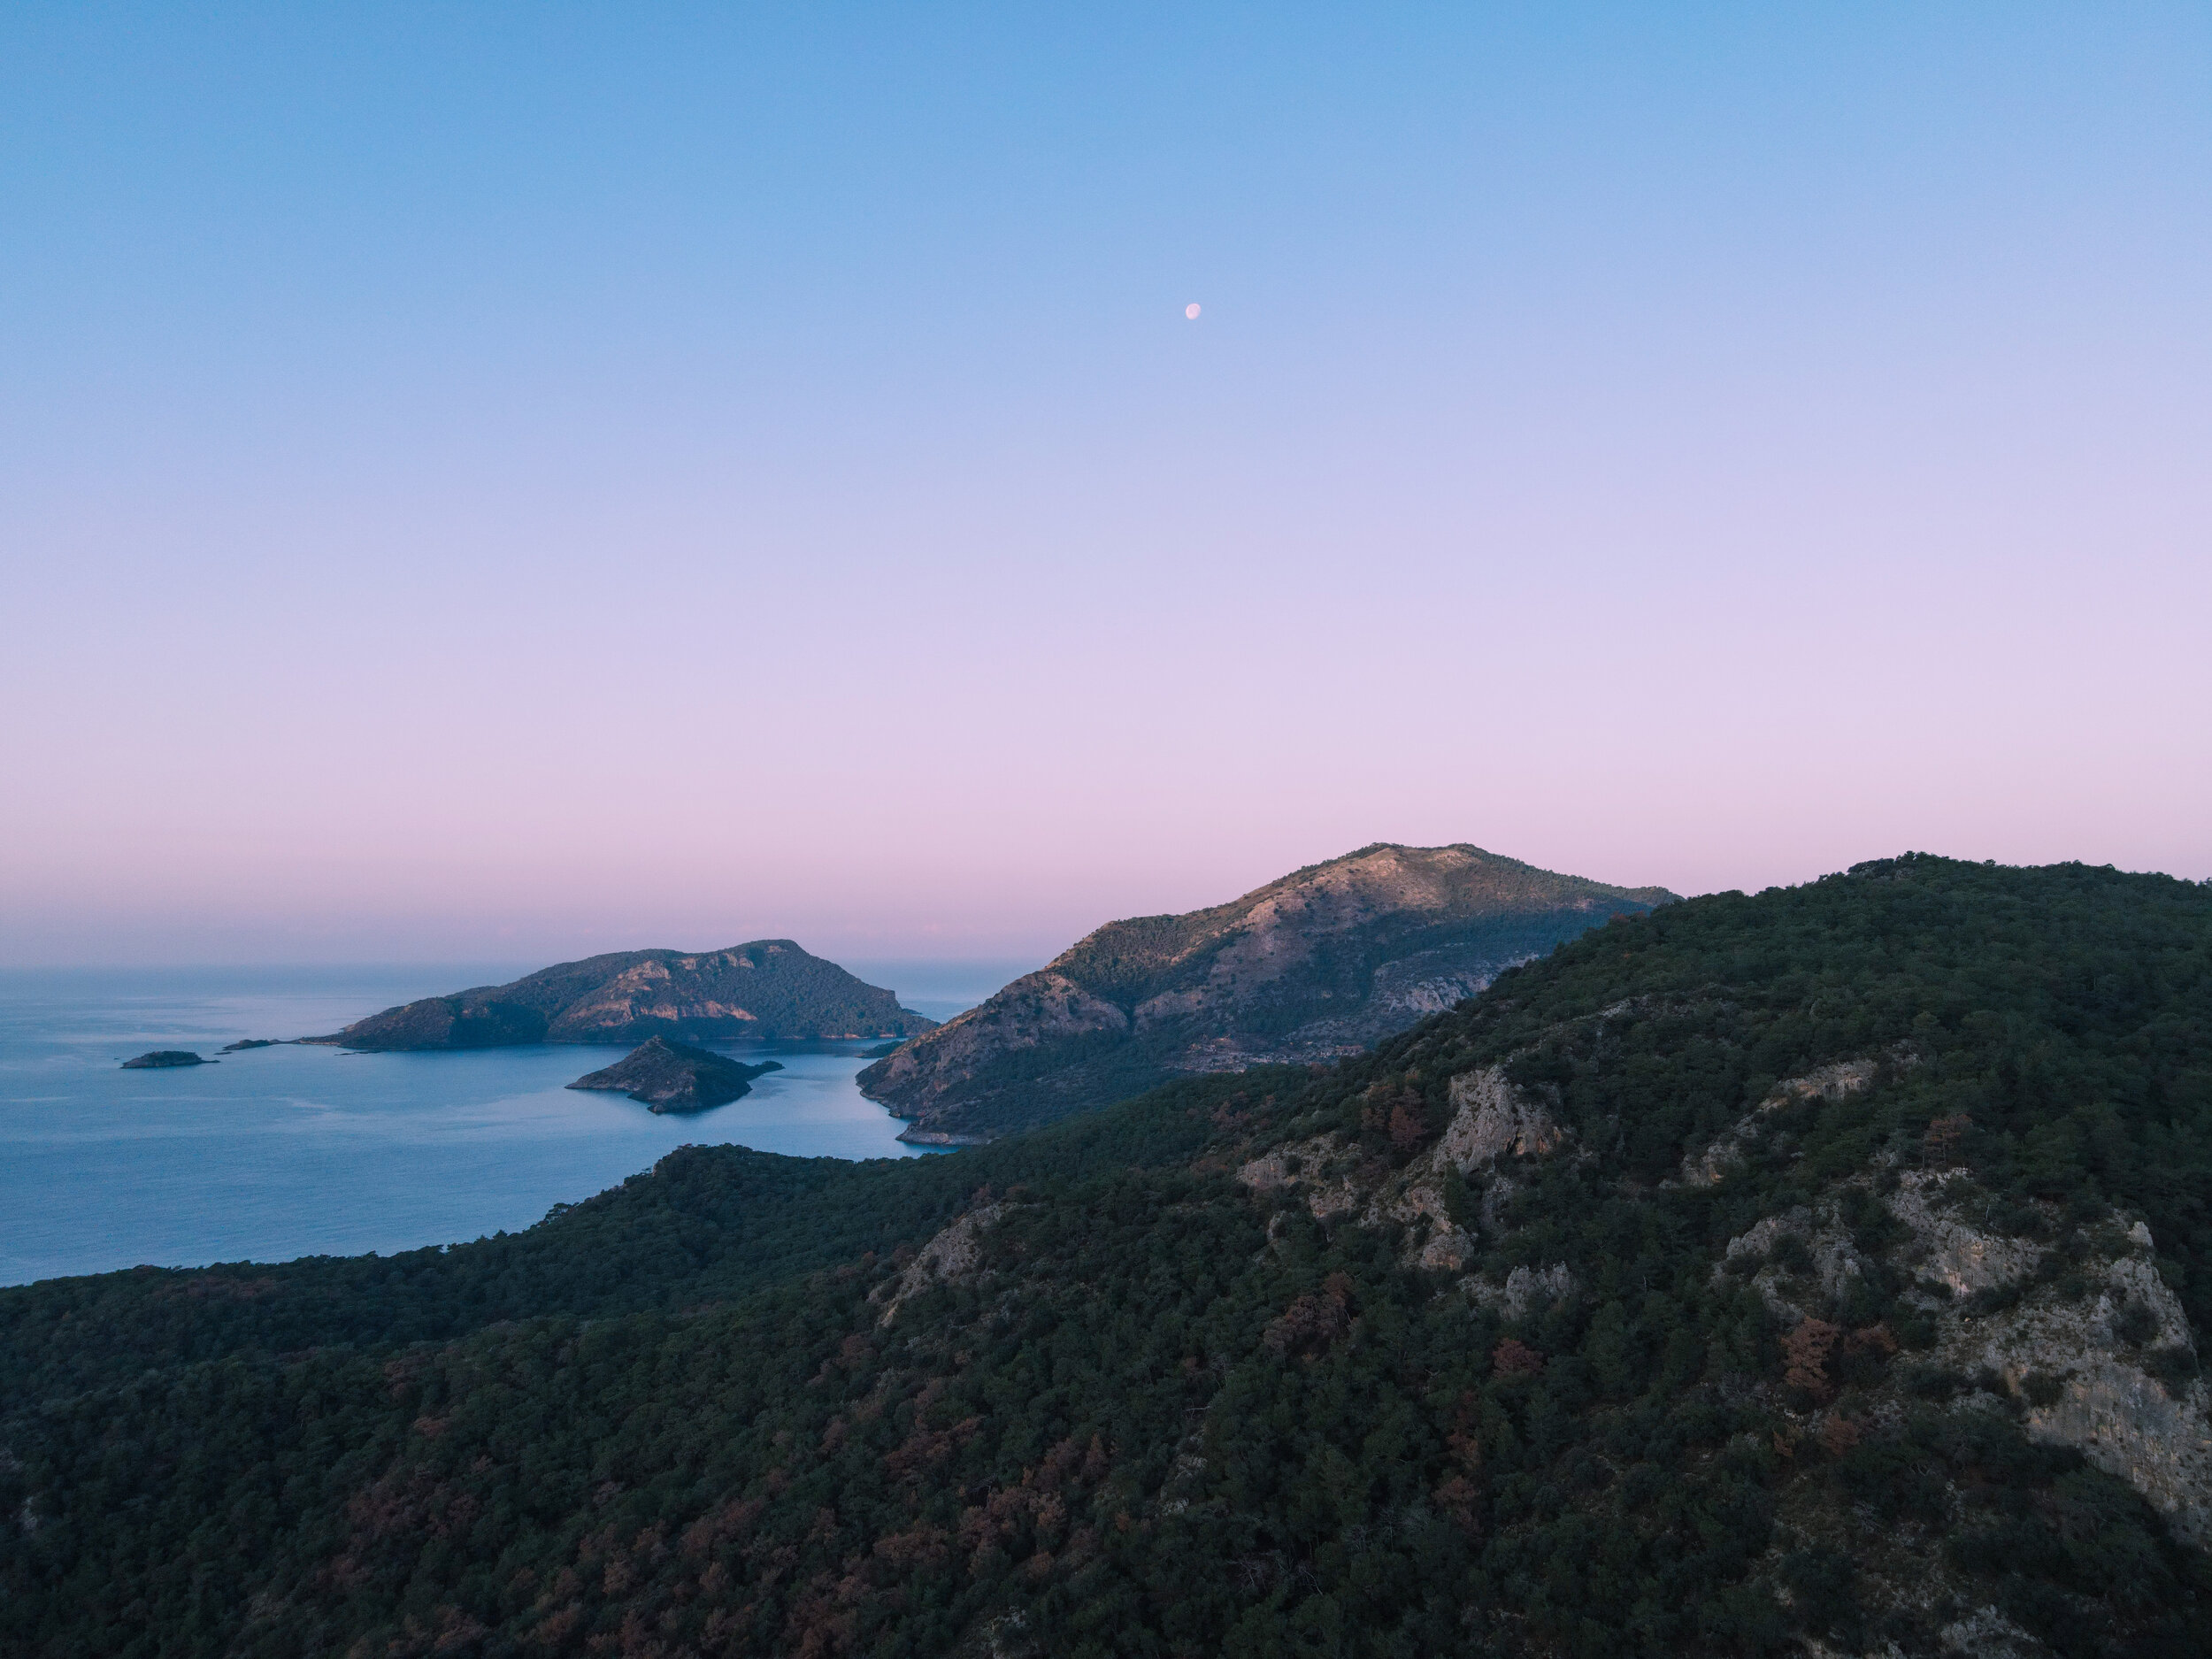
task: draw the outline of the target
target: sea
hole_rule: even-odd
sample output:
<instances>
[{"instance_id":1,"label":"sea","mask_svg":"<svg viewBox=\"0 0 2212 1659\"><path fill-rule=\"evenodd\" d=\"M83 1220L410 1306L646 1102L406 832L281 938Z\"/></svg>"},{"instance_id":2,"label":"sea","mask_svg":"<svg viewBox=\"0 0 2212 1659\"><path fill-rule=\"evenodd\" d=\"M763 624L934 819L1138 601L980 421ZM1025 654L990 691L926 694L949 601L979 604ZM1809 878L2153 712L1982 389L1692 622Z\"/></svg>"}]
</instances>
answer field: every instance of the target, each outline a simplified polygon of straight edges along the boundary
<instances>
[{"instance_id":1,"label":"sea","mask_svg":"<svg viewBox=\"0 0 2212 1659\"><path fill-rule=\"evenodd\" d=\"M895 1138L903 1125L857 1092L865 1042L726 1049L748 1062L780 1061L743 1099L699 1114L657 1115L623 1095L564 1087L625 1050L562 1044L468 1052L370 1055L292 1043L217 1056L232 1041L332 1033L358 1018L419 997L511 980L542 964L0 971L0 1285L119 1269L396 1251L515 1231L619 1182L682 1144L733 1144L795 1156L889 1159L918 1155ZM1034 963L845 964L868 982L894 987L903 1005L941 1020L963 1011ZM121 1061L154 1049L192 1049L219 1064L125 1071Z\"/></svg>"}]
</instances>

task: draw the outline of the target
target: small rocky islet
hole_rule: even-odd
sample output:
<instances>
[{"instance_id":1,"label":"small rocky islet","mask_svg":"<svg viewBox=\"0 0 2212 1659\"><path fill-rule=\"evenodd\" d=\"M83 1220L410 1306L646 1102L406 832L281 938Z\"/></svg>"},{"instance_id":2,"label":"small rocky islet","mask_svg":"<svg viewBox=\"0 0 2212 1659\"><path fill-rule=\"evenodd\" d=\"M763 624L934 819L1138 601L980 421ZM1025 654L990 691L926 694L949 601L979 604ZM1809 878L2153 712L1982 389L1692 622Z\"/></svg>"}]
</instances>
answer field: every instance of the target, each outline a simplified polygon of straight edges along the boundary
<instances>
[{"instance_id":1,"label":"small rocky islet","mask_svg":"<svg viewBox=\"0 0 2212 1659\"><path fill-rule=\"evenodd\" d=\"M219 1063L207 1060L194 1051L160 1050L149 1052L121 1063L121 1069L165 1069L194 1066Z\"/></svg>"},{"instance_id":2,"label":"small rocky islet","mask_svg":"<svg viewBox=\"0 0 2212 1659\"><path fill-rule=\"evenodd\" d=\"M647 1105L656 1114L703 1110L734 1101L749 1093L753 1079L784 1068L775 1060L749 1065L713 1052L654 1036L612 1065L584 1076L565 1087L572 1089L621 1092Z\"/></svg>"}]
</instances>

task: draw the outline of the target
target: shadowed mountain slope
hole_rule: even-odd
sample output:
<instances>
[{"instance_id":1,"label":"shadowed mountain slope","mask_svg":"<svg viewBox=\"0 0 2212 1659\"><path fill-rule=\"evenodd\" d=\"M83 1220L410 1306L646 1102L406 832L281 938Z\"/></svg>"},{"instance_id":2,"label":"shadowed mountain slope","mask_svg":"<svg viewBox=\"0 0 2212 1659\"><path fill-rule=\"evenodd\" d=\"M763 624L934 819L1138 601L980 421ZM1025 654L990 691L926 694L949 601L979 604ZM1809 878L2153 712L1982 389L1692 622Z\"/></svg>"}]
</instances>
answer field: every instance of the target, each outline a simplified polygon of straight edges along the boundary
<instances>
[{"instance_id":1,"label":"shadowed mountain slope","mask_svg":"<svg viewBox=\"0 0 2212 1659\"><path fill-rule=\"evenodd\" d=\"M1663 888L1626 889L1551 872L1463 845L1428 849L1381 844L1287 875L1229 903L1197 912L1110 922L1041 969L861 1073L862 1091L912 1122L902 1140L936 1144L979 1141L1133 1094L1176 1075L1240 1070L1256 1064L1311 1064L1348 1056L1480 990L1502 968L1534 957L1617 914L1640 914L1674 898Z\"/></svg>"},{"instance_id":2,"label":"shadowed mountain slope","mask_svg":"<svg viewBox=\"0 0 2212 1659\"><path fill-rule=\"evenodd\" d=\"M357 1049L384 1051L497 1047L547 1041L638 1044L656 1035L677 1041L745 1042L841 1038L904 1038L928 1032L936 1022L899 1007L893 993L866 984L833 963L812 956L789 940L766 940L703 955L654 949L610 954L550 967L504 986L479 987L388 1009L319 1041Z\"/></svg>"}]
</instances>

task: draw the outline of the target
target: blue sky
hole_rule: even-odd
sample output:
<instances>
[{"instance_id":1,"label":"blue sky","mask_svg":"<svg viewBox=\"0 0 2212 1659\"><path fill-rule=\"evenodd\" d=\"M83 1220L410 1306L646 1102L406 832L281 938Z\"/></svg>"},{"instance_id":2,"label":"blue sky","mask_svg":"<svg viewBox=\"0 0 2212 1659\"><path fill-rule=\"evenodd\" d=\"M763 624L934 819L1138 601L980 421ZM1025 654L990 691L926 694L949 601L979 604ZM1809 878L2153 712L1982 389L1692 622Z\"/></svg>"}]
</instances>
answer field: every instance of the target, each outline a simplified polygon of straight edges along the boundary
<instances>
[{"instance_id":1,"label":"blue sky","mask_svg":"<svg viewBox=\"0 0 2212 1659\"><path fill-rule=\"evenodd\" d=\"M0 928L12 960L509 953L779 934L872 957L1043 949L1111 916L1209 902L1370 840L1471 841L1557 869L1691 891L1796 879L1906 848L2212 873L2208 587L2212 19L2200 6L1123 8L1090 19L982 8L24 7L0 18L0 534L9 613Z\"/></svg>"}]
</instances>

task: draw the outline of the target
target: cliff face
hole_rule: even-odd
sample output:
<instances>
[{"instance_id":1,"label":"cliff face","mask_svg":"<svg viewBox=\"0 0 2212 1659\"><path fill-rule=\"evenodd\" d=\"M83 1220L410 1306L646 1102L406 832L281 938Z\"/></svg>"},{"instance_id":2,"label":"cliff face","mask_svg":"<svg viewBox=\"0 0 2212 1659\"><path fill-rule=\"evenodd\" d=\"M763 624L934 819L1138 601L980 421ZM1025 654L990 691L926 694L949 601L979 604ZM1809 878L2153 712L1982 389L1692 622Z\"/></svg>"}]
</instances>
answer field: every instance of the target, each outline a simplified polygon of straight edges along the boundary
<instances>
[{"instance_id":1,"label":"cliff face","mask_svg":"<svg viewBox=\"0 0 2212 1659\"><path fill-rule=\"evenodd\" d=\"M1661 888L1626 889L1543 871L1464 845L1425 849L1381 844L1280 879L1232 902L1199 912L1112 922L979 1006L861 1073L863 1092L914 1122L902 1139L938 1144L975 1141L1126 1096L1178 1074L1241 1070L1256 1064L1325 1062L1354 1053L1479 991L1503 968L1535 956L1617 914L1640 914L1674 897Z\"/></svg>"},{"instance_id":2,"label":"cliff face","mask_svg":"<svg viewBox=\"0 0 2212 1659\"><path fill-rule=\"evenodd\" d=\"M875 987L786 940L770 940L695 956L662 949L615 953L548 968L505 986L480 987L402 1005L356 1023L326 1041L351 1048L380 1051L482 1048L549 1041L637 1043L655 1036L697 1041L756 1041L837 1038L906 1038L932 1030L935 1022L899 1007L892 992Z\"/></svg>"}]
</instances>

